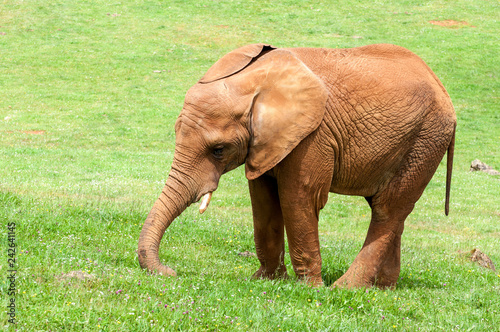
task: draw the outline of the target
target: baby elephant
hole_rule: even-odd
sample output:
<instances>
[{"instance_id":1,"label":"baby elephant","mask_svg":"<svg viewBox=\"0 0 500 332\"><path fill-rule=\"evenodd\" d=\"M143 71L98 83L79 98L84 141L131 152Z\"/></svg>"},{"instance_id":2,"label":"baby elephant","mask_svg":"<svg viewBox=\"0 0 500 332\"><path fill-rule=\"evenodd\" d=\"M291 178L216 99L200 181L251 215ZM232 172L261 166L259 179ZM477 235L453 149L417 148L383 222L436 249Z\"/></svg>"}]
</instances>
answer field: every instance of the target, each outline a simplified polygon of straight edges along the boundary
<instances>
[{"instance_id":1,"label":"baby elephant","mask_svg":"<svg viewBox=\"0 0 500 332\"><path fill-rule=\"evenodd\" d=\"M141 267L167 275L176 275L175 271L159 262L159 246L162 236L172 221L192 203L202 199L200 213L206 209L222 174L244 164L252 202L255 244L260 267L253 277L273 278L286 276L284 235L286 230L291 260L295 274L313 285L322 285L318 222L319 212L326 204L329 192L365 197L372 210L371 221L363 247L348 270L334 285L342 287L394 287L400 272L400 244L405 220L429 182L444 155L448 150L445 211L448 215L456 117L450 97L437 77L419 57L404 48L386 44L347 49L303 48L277 48L262 43L242 47L225 55L187 92L183 108L175 124L176 146L170 173L163 190L144 223L139 241L138 254Z\"/></svg>"}]
</instances>

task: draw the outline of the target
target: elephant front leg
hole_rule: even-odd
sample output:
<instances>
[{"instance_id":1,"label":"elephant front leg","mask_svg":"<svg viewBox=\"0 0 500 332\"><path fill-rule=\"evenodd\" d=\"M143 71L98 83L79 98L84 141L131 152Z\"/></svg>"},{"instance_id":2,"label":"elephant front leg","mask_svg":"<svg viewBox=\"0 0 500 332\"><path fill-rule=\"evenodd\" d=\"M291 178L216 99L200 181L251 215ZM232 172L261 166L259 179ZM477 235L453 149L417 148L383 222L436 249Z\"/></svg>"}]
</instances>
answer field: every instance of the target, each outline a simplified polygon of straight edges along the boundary
<instances>
[{"instance_id":1,"label":"elephant front leg","mask_svg":"<svg viewBox=\"0 0 500 332\"><path fill-rule=\"evenodd\" d=\"M322 261L320 250L317 219L308 217L304 218L300 217L295 218L290 216L285 216L288 242L291 260L295 274L300 279L314 286L322 286L323 282L321 273Z\"/></svg>"},{"instance_id":2,"label":"elephant front leg","mask_svg":"<svg viewBox=\"0 0 500 332\"><path fill-rule=\"evenodd\" d=\"M280 186L280 197L287 235L290 255L295 274L300 279L314 286L322 286L323 282L321 273L322 263L319 240L318 225L319 211L326 203L328 195L328 190L316 189L304 186L291 188L290 183Z\"/></svg>"},{"instance_id":3,"label":"elephant front leg","mask_svg":"<svg viewBox=\"0 0 500 332\"><path fill-rule=\"evenodd\" d=\"M266 278L270 279L287 277L286 267L284 263L285 246L284 245L284 224L277 189L276 180L270 176L264 175L254 180L249 181L249 186L252 204L254 227L254 237L257 256L261 265L258 271L254 273L253 278Z\"/></svg>"}]
</instances>

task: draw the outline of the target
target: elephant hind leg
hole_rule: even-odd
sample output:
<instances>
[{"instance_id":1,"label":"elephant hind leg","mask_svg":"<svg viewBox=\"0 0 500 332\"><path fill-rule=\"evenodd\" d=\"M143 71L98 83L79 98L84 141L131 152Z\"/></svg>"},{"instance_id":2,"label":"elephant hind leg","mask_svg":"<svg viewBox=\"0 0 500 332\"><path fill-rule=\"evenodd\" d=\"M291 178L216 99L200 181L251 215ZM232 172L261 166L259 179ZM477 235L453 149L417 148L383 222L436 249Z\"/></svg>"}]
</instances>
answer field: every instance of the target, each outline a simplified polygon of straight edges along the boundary
<instances>
[{"instance_id":1,"label":"elephant hind leg","mask_svg":"<svg viewBox=\"0 0 500 332\"><path fill-rule=\"evenodd\" d=\"M348 270L334 285L342 287L370 287L375 285L382 288L395 287L400 271L400 258L401 238L404 228L404 221L413 209L415 204L420 197L435 171L446 150L446 141L438 146L434 146L434 150L429 150L429 140L423 139L417 139L413 148L407 156L403 165L384 189L372 197L366 198L372 210L372 216L366 239L361 250Z\"/></svg>"},{"instance_id":2,"label":"elephant hind leg","mask_svg":"<svg viewBox=\"0 0 500 332\"><path fill-rule=\"evenodd\" d=\"M367 236L365 241L361 250L345 274L334 283L335 287L357 288L362 287L371 287L375 285L382 288L391 287L395 286L400 273L400 251L401 237L404 227L404 221L407 215L411 212L413 205L400 206L397 213L393 213L386 207L373 202L372 205L372 217Z\"/></svg>"}]
</instances>

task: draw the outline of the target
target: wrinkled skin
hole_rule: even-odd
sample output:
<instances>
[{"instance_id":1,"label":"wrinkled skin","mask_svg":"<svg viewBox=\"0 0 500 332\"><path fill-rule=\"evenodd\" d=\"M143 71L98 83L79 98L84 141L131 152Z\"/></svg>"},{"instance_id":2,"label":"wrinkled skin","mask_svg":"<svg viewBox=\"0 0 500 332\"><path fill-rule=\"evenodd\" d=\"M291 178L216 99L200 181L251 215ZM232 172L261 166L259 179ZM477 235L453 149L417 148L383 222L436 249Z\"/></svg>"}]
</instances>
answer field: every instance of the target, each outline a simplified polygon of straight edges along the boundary
<instances>
[{"instance_id":1,"label":"wrinkled skin","mask_svg":"<svg viewBox=\"0 0 500 332\"><path fill-rule=\"evenodd\" d=\"M405 221L448 149L446 213L448 208L456 118L450 98L440 81L421 59L406 49L391 45L375 45L350 49L315 49L311 48L277 49L267 45L258 44L245 46L226 55L210 68L203 78L188 91L182 111L175 125L176 146L173 164L165 186L145 222L140 236L138 254L141 267L167 275L175 275L175 271L161 264L158 253L160 241L167 227L188 206L206 194L216 191L221 174L244 164L252 202L256 252L261 265L253 277L266 278L286 277L287 272L284 262L284 236L286 231L292 264L296 275L313 285L322 285L320 249L318 235L318 215L327 202L329 192L365 197L372 210L371 221L364 244L351 266L334 285L341 287L394 287L400 273L400 244ZM202 210L209 204L205 200Z\"/></svg>"}]
</instances>

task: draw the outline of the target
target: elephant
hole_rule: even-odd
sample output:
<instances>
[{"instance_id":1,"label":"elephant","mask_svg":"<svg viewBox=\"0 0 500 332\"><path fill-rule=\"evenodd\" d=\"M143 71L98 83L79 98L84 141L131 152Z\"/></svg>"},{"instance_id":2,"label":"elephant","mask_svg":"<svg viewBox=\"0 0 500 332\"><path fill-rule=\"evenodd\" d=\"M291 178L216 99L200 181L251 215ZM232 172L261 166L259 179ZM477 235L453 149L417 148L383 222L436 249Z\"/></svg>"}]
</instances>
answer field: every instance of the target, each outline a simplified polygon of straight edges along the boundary
<instances>
[{"instance_id":1,"label":"elephant","mask_svg":"<svg viewBox=\"0 0 500 332\"><path fill-rule=\"evenodd\" d=\"M175 125L175 150L170 172L163 189L144 222L138 244L138 260L143 269L169 276L176 276L176 272L159 261L159 245L164 233L171 223L190 205L201 200L200 212L205 211L222 175L244 164L250 192L254 231L255 250L261 266L252 277L272 279L288 277L285 261L285 229L293 270L298 280L314 286L323 285L318 225L319 214L327 202L329 193L363 196L371 208L371 219L364 244L348 269L331 287L358 288L370 287L395 288L400 272L401 238L405 221L447 152L445 214L449 213L451 178L455 139L456 115L449 95L440 81L423 60L410 51L400 46L381 44L342 49L314 48L279 48L266 44L251 44L237 49L225 55L209 68L203 77L187 91L182 109Z\"/></svg>"}]
</instances>

